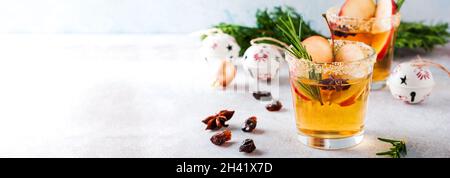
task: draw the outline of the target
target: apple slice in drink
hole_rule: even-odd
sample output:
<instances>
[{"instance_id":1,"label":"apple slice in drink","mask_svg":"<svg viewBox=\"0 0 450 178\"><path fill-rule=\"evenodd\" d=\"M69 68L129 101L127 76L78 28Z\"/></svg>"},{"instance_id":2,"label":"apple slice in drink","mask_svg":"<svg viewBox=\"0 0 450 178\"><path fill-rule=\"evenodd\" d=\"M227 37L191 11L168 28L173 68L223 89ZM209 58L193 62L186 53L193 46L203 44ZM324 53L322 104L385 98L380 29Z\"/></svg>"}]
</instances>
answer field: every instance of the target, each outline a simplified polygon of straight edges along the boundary
<instances>
[{"instance_id":1,"label":"apple slice in drink","mask_svg":"<svg viewBox=\"0 0 450 178\"><path fill-rule=\"evenodd\" d=\"M296 85L294 83L296 82L291 82L291 86L293 89L296 95L297 95L302 99L308 101L312 100L308 98L308 97L304 95L298 90Z\"/></svg>"},{"instance_id":2,"label":"apple slice in drink","mask_svg":"<svg viewBox=\"0 0 450 178\"><path fill-rule=\"evenodd\" d=\"M391 30L382 33L376 34L375 33L371 46L376 50L377 54L377 61L379 61L383 60L388 52L393 36L394 30L394 29L393 27Z\"/></svg>"},{"instance_id":3,"label":"apple slice in drink","mask_svg":"<svg viewBox=\"0 0 450 178\"><path fill-rule=\"evenodd\" d=\"M361 93L362 95L362 91L360 94L356 95L354 95L348 99L338 104L343 107L349 106L355 103L358 96L359 97Z\"/></svg>"},{"instance_id":4,"label":"apple slice in drink","mask_svg":"<svg viewBox=\"0 0 450 178\"><path fill-rule=\"evenodd\" d=\"M383 60L387 53L393 37L394 29L393 15L397 12L397 6L394 0L378 0L377 8L375 15L375 20L372 29L372 34L374 34L374 37L372 41L372 47L376 50L377 54L377 61Z\"/></svg>"},{"instance_id":5,"label":"apple slice in drink","mask_svg":"<svg viewBox=\"0 0 450 178\"><path fill-rule=\"evenodd\" d=\"M364 87L366 87L366 85L362 83L357 83L355 84L351 84L351 85L347 90L341 91L338 92L334 91L331 96L330 99L331 102L339 105L345 107L345 106L349 106L356 102L356 100L365 92Z\"/></svg>"}]
</instances>

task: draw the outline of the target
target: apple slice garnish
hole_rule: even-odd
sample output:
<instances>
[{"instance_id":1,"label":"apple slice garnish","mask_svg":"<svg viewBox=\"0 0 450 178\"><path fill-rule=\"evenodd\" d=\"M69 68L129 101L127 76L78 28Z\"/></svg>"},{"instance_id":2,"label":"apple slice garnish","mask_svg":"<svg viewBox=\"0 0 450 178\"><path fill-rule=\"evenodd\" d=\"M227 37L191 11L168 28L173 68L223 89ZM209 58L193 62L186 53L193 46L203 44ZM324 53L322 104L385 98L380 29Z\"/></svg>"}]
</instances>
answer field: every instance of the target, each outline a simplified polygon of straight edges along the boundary
<instances>
[{"instance_id":1,"label":"apple slice garnish","mask_svg":"<svg viewBox=\"0 0 450 178\"><path fill-rule=\"evenodd\" d=\"M392 10L392 14L396 14L398 10L398 6L396 2L394 1L396 0L391 0L392 2L392 6L393 6Z\"/></svg>"},{"instance_id":2,"label":"apple slice garnish","mask_svg":"<svg viewBox=\"0 0 450 178\"><path fill-rule=\"evenodd\" d=\"M302 44L306 49L308 53L312 58L313 61L318 63L322 63L333 62L333 50L331 46L329 41L325 38L320 36L312 36L305 39L302 43Z\"/></svg>"},{"instance_id":3,"label":"apple slice garnish","mask_svg":"<svg viewBox=\"0 0 450 178\"><path fill-rule=\"evenodd\" d=\"M395 14L397 10L397 6L394 0L378 0L378 2L375 16L375 20L373 25L372 32L374 36L372 43L372 47L376 50L377 54L377 61L383 60L388 52L392 39L394 31L393 24L393 19L389 17L391 17Z\"/></svg>"},{"instance_id":4,"label":"apple slice garnish","mask_svg":"<svg viewBox=\"0 0 450 178\"><path fill-rule=\"evenodd\" d=\"M375 17L378 18L384 18L389 17L393 14L395 14L395 9L394 7L396 6L394 1L392 0L378 0L377 3L378 1L376 8Z\"/></svg>"},{"instance_id":5,"label":"apple slice garnish","mask_svg":"<svg viewBox=\"0 0 450 178\"><path fill-rule=\"evenodd\" d=\"M394 1L392 0L378 0L377 6L375 14L375 20L372 29L372 33L379 33L387 31L391 29L393 25L392 18L390 19L391 16L396 13L396 5Z\"/></svg>"},{"instance_id":6,"label":"apple slice garnish","mask_svg":"<svg viewBox=\"0 0 450 178\"><path fill-rule=\"evenodd\" d=\"M364 52L362 50L357 44L345 44L337 51L336 56L336 62L350 62L360 60L365 58Z\"/></svg>"},{"instance_id":7,"label":"apple slice garnish","mask_svg":"<svg viewBox=\"0 0 450 178\"><path fill-rule=\"evenodd\" d=\"M342 16L354 18L369 18L373 17L375 12L376 6L373 0L346 0L344 4L342 6L339 13L339 16Z\"/></svg>"}]
</instances>

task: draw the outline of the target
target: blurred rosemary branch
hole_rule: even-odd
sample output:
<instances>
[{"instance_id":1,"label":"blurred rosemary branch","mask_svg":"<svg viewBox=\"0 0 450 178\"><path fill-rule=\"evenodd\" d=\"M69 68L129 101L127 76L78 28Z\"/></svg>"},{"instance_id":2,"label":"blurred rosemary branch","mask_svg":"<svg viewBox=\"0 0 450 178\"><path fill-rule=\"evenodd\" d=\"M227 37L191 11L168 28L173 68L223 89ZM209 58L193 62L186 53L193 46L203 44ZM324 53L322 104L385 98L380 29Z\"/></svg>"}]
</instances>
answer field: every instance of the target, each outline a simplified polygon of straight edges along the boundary
<instances>
[{"instance_id":1,"label":"blurred rosemary branch","mask_svg":"<svg viewBox=\"0 0 450 178\"><path fill-rule=\"evenodd\" d=\"M290 41L286 38L281 30L277 28L277 24L280 24L280 19L288 19L289 16L293 23L295 29L299 29L301 23L302 23L301 29L302 35L302 39L306 38L310 36L320 34L311 28L308 22L301 21L302 16L298 13L291 7L278 7L280 6L272 8L274 9L270 11L268 9L260 10L262 9L257 10L256 15L256 27L249 27L233 24L220 23L214 27L221 29L224 32L236 38L237 42L241 48L241 56L250 45L250 40L259 37L272 37L287 43Z\"/></svg>"},{"instance_id":2,"label":"blurred rosemary branch","mask_svg":"<svg viewBox=\"0 0 450 178\"><path fill-rule=\"evenodd\" d=\"M422 22L401 22L398 32L395 47L398 48L421 49L427 51L431 51L435 46L440 45L445 45L448 41L450 34L448 31L448 27L449 27L447 23L440 23L432 25L427 25Z\"/></svg>"}]
</instances>

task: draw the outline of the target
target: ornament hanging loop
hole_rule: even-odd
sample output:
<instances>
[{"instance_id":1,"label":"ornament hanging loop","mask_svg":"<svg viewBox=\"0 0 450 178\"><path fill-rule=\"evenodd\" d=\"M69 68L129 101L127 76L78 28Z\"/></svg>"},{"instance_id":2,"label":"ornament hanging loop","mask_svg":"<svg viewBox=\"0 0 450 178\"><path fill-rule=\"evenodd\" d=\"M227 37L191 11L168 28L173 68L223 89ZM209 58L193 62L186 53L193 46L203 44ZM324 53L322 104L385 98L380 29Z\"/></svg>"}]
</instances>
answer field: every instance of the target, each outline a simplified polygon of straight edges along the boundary
<instances>
[{"instance_id":1,"label":"ornament hanging loop","mask_svg":"<svg viewBox=\"0 0 450 178\"><path fill-rule=\"evenodd\" d=\"M433 66L438 68L442 70L447 73L450 78L450 71L443 66L442 64L436 63L428 59L424 59L419 56L417 56L417 59L412 61L415 63L411 64L418 67L429 66Z\"/></svg>"},{"instance_id":2,"label":"ornament hanging loop","mask_svg":"<svg viewBox=\"0 0 450 178\"><path fill-rule=\"evenodd\" d=\"M251 45L255 45L259 43L256 42L266 41L270 41L276 43L277 45L271 44L267 44L267 43L265 44L270 45L277 49L281 51L286 51L284 50L290 47L285 43L281 41L274 38L268 37L260 37L258 38L252 39L250 42ZM278 46L278 45L280 45L283 47Z\"/></svg>"}]
</instances>

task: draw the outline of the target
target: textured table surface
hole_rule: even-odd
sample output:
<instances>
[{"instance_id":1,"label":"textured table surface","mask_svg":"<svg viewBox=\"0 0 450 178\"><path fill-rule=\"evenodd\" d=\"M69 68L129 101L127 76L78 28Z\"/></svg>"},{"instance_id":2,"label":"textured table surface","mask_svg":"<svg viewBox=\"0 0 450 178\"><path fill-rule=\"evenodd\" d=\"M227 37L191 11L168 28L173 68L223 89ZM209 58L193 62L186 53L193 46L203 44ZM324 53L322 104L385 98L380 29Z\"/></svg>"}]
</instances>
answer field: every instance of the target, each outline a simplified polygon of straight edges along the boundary
<instances>
[{"instance_id":1,"label":"textured table surface","mask_svg":"<svg viewBox=\"0 0 450 178\"><path fill-rule=\"evenodd\" d=\"M7 157L376 157L375 153L389 148L388 144L377 141L376 137L407 139L408 157L450 157L450 80L443 72L432 69L437 84L432 94L424 103L417 105L407 105L393 98L387 89L381 91L371 92L368 112L366 118L366 136L361 144L349 149L334 151L325 151L313 149L303 145L297 140L293 109L285 63L280 76L280 100L285 106L280 112L270 113L247 92L225 92L213 90L202 83L201 61L196 54L199 44L196 38L183 35L0 35L0 72L0 157ZM224 108L236 110L235 117L229 122L233 135L232 141L221 148L210 143L209 138L214 132L204 131L204 126L200 121L206 116ZM424 56L450 67L450 44ZM244 133L240 130L241 122L252 114L259 118L258 127L256 133ZM258 150L251 154L243 154L238 151L239 143L246 138L253 138ZM414 57L397 58L395 62L404 61ZM237 84L244 73L238 70Z\"/></svg>"}]
</instances>

